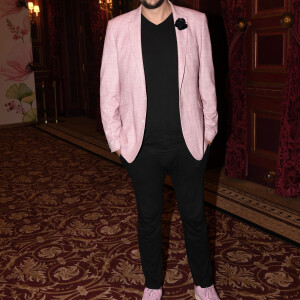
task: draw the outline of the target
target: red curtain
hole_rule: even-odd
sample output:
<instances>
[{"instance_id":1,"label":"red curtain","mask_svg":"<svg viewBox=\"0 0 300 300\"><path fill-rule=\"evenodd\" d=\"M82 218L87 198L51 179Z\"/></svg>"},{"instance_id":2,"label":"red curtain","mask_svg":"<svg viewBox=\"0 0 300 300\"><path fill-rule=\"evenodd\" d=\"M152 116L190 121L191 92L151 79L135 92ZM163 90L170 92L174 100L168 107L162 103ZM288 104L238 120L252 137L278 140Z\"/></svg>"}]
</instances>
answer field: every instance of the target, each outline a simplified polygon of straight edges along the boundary
<instances>
[{"instance_id":1,"label":"red curtain","mask_svg":"<svg viewBox=\"0 0 300 300\"><path fill-rule=\"evenodd\" d=\"M98 131L104 133L101 119L100 110L100 95L99 91L100 85L100 70L104 39L105 33L108 20L107 15L104 11L100 9L99 0L89 0L89 8L91 28L93 36L94 45L96 57L96 69L95 67L96 72L93 77L95 82L91 85L97 89L97 100L98 98L96 111L97 129Z\"/></svg>"},{"instance_id":2,"label":"red curtain","mask_svg":"<svg viewBox=\"0 0 300 300\"><path fill-rule=\"evenodd\" d=\"M295 197L300 196L300 35L300 0L292 0L292 11L295 20L293 26L290 31L290 46L287 64L287 75L282 110L280 133L279 148L275 181L275 191L276 193L286 197Z\"/></svg>"},{"instance_id":3,"label":"red curtain","mask_svg":"<svg viewBox=\"0 0 300 300\"><path fill-rule=\"evenodd\" d=\"M60 0L45 0L46 9L47 15L46 14L48 28L49 38L50 65L50 80L52 83L54 79L57 83L57 100L60 105L60 111L62 111L62 77L61 79L62 72L61 65L62 67L61 53L61 49L63 21L63 2ZM53 96L53 91L50 85L48 93L49 93ZM47 103L47 109L49 109L49 103ZM53 106L53 103L50 104Z\"/></svg>"},{"instance_id":4,"label":"red curtain","mask_svg":"<svg viewBox=\"0 0 300 300\"><path fill-rule=\"evenodd\" d=\"M239 32L236 25L239 18L245 18L246 11L245 4L246 6L245 0L221 0L222 10L229 48L229 64L228 87L227 91L229 94L229 98L231 110L229 118L229 134L226 146L225 169L225 174L230 177L234 177L243 179L248 175L247 136L247 122L246 87L246 53L245 32Z\"/></svg>"},{"instance_id":5,"label":"red curtain","mask_svg":"<svg viewBox=\"0 0 300 300\"><path fill-rule=\"evenodd\" d=\"M54 79L60 79L61 69L61 49L62 31L63 9L61 0L45 0L46 5L47 9L47 19L48 29L50 41L50 47L51 69L51 74Z\"/></svg>"}]
</instances>

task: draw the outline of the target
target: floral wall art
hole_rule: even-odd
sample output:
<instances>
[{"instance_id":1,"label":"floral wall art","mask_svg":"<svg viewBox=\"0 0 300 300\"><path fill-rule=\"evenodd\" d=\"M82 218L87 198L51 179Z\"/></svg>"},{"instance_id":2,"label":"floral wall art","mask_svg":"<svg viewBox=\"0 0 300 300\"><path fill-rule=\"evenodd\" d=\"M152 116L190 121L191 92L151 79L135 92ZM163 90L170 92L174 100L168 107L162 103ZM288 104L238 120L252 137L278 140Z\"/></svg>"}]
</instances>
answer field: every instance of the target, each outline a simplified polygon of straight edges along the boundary
<instances>
[{"instance_id":1,"label":"floral wall art","mask_svg":"<svg viewBox=\"0 0 300 300\"><path fill-rule=\"evenodd\" d=\"M0 35L1 39L0 54L0 125L27 122L32 122L37 120L36 96L35 91L35 84L33 68L33 61L29 13L25 1L11 0L0 0Z\"/></svg>"}]
</instances>

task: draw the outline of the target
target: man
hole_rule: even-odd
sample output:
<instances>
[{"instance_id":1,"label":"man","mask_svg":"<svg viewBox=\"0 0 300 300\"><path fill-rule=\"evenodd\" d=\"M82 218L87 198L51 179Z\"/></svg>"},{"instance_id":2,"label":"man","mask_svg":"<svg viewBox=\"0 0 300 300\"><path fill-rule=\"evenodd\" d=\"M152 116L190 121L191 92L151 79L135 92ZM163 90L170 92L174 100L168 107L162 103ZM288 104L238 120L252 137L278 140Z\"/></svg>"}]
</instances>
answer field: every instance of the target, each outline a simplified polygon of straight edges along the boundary
<instances>
[{"instance_id":1,"label":"man","mask_svg":"<svg viewBox=\"0 0 300 300\"><path fill-rule=\"evenodd\" d=\"M216 98L210 38L205 15L197 11L173 5L169 0L140 0L142 5L130 12L110 20L107 27L100 76L100 103L103 126L111 152L116 152L131 177L135 192L138 211L138 237L142 268L145 278L144 300L151 299L162 299L162 273L161 218L163 199L163 189L164 177L168 172L172 180L183 225L187 255L195 287L195 298L203 300L215 300L219 299L214 287L210 262L207 227L204 211L203 188L204 173L212 142L217 132L217 119Z\"/></svg>"}]
</instances>

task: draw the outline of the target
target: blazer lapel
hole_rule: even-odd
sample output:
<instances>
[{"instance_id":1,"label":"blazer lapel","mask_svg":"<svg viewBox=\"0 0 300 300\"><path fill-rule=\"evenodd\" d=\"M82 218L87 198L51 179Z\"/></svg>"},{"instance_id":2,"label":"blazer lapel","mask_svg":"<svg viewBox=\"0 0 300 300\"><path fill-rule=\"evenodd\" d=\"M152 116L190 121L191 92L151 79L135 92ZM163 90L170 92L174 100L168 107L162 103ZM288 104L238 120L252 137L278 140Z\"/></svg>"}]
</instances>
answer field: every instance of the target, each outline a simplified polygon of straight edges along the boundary
<instances>
[{"instance_id":1,"label":"blazer lapel","mask_svg":"<svg viewBox=\"0 0 300 300\"><path fill-rule=\"evenodd\" d=\"M175 28L176 36L177 40L178 58L178 75L179 93L181 90L181 88L183 80L186 61L186 56L188 40L188 33L189 29L188 27L183 30L179 30L176 26ZM183 15L179 7L174 5L168 0L169 4L171 5L173 14L174 22L175 23L178 18L184 18L187 24L188 24L187 16Z\"/></svg>"},{"instance_id":2,"label":"blazer lapel","mask_svg":"<svg viewBox=\"0 0 300 300\"><path fill-rule=\"evenodd\" d=\"M133 54L134 54L137 66L137 70L142 80L146 92L146 86L144 70L143 61L141 39L141 14L142 4L135 10L136 12L132 19L128 24L129 36L132 48ZM179 30L176 26L175 29L177 42L178 56L178 79L179 91L181 91L182 82L183 80L186 60L186 56L188 40L188 28L184 30ZM175 6L168 0L168 1L172 8L173 17L175 23L178 18L184 18L187 24L188 24L187 16L183 15L179 7Z\"/></svg>"},{"instance_id":3,"label":"blazer lapel","mask_svg":"<svg viewBox=\"0 0 300 300\"><path fill-rule=\"evenodd\" d=\"M136 13L128 24L128 26L129 36L132 48L133 55L134 55L137 66L137 71L142 81L145 90L146 92L146 86L144 69L143 62L142 50L141 39L141 9L142 5L140 5L135 11Z\"/></svg>"}]
</instances>

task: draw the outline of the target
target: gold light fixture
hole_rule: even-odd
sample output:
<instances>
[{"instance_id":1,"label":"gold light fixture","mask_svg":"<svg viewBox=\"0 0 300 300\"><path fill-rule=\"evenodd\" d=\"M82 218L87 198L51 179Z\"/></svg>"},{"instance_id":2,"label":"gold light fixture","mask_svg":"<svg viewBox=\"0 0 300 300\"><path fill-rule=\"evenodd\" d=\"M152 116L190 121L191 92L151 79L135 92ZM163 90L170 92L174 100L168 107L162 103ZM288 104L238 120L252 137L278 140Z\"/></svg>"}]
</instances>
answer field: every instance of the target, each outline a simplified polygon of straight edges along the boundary
<instances>
[{"instance_id":1,"label":"gold light fixture","mask_svg":"<svg viewBox=\"0 0 300 300\"><path fill-rule=\"evenodd\" d=\"M39 16L40 10L39 5L33 2L28 2L28 6L30 18L31 22L34 23Z\"/></svg>"},{"instance_id":2,"label":"gold light fixture","mask_svg":"<svg viewBox=\"0 0 300 300\"><path fill-rule=\"evenodd\" d=\"M99 2L100 8L106 12L109 18L112 18L112 14L113 4L112 0L99 0Z\"/></svg>"},{"instance_id":3,"label":"gold light fixture","mask_svg":"<svg viewBox=\"0 0 300 300\"><path fill-rule=\"evenodd\" d=\"M31 14L33 11L34 6L33 2L28 2L28 8L30 11Z\"/></svg>"},{"instance_id":4,"label":"gold light fixture","mask_svg":"<svg viewBox=\"0 0 300 300\"><path fill-rule=\"evenodd\" d=\"M35 11L37 18L40 11L40 9L38 5L34 5L34 13Z\"/></svg>"}]
</instances>

